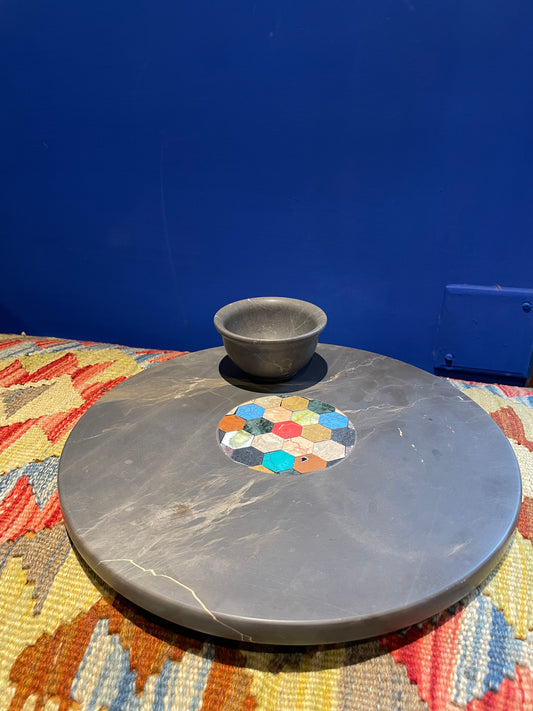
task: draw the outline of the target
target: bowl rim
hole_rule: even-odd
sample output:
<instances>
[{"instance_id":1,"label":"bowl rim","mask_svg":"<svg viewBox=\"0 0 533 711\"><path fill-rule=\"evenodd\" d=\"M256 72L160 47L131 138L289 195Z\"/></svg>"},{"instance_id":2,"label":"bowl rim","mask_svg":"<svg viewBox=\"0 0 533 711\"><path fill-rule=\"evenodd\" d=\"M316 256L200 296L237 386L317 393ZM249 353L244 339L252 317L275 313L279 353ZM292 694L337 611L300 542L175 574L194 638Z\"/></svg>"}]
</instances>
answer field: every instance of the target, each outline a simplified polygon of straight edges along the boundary
<instances>
[{"instance_id":1,"label":"bowl rim","mask_svg":"<svg viewBox=\"0 0 533 711\"><path fill-rule=\"evenodd\" d=\"M293 343L320 335L327 323L327 314L317 305L307 301L290 297L270 296L263 296L261 297L251 297L232 302L220 308L214 315L214 325L216 329L222 336L242 343L255 344L272 344ZM318 325L313 329L303 334L288 337L274 338L266 338L246 336L231 331L224 326L222 322L223 317L229 312L233 310L238 304L244 304L250 302L261 302L266 303L270 302L285 303L290 303L294 305L304 305L308 313L313 311L318 321Z\"/></svg>"}]
</instances>

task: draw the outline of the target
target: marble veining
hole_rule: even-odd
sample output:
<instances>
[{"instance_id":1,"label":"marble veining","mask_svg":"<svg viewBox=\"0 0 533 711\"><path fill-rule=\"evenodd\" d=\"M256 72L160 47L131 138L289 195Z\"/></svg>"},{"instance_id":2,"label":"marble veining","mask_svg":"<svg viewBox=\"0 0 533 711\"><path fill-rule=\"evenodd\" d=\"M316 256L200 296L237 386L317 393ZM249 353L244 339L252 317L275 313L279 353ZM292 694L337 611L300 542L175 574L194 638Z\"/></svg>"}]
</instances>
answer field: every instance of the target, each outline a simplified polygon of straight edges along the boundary
<instances>
[{"instance_id":1,"label":"marble veining","mask_svg":"<svg viewBox=\"0 0 533 711\"><path fill-rule=\"evenodd\" d=\"M157 578L158 577L164 578L168 580L189 592L193 598L204 611L210 617L218 624L222 625L234 634L237 634L242 641L252 641L252 638L242 633L237 629L218 620L216 616L204 603L198 596L194 590L180 581L165 574L156 572L153 568L147 569L137 563L131 559L122 558L102 560L100 564L113 563L125 563L129 564L142 572Z\"/></svg>"},{"instance_id":2,"label":"marble veining","mask_svg":"<svg viewBox=\"0 0 533 711\"><path fill-rule=\"evenodd\" d=\"M381 634L424 619L460 599L487 576L500 559L513 531L521 499L520 473L511 445L484 410L443 380L389 358L338 346L318 345L314 364L283 386L262 383L254 393L252 382L223 376L224 349L218 348L187 355L136 375L105 395L81 419L66 442L59 468L59 494L67 528L79 553L104 581L133 602L170 621L210 634L271 644L316 644L345 641ZM355 446L344 440L345 456L326 467L298 476L281 476L261 464L229 458L248 449L247 438L224 443L232 450L229 457L221 445L228 432L243 432L267 451L278 438L313 455L315 443L302 436L306 427L322 427L309 405L319 403L349 421L345 433L356 433ZM340 450L322 439L324 458ZM218 428L221 422L242 424L241 430ZM345 424L334 417L329 424Z\"/></svg>"},{"instance_id":3,"label":"marble veining","mask_svg":"<svg viewBox=\"0 0 533 711\"><path fill-rule=\"evenodd\" d=\"M218 423L218 436L222 450L233 461L259 471L284 475L308 474L335 465L349 455L356 441L355 429L347 416L328 403L295 395L282 397L271 395L247 401L233 408Z\"/></svg>"}]
</instances>

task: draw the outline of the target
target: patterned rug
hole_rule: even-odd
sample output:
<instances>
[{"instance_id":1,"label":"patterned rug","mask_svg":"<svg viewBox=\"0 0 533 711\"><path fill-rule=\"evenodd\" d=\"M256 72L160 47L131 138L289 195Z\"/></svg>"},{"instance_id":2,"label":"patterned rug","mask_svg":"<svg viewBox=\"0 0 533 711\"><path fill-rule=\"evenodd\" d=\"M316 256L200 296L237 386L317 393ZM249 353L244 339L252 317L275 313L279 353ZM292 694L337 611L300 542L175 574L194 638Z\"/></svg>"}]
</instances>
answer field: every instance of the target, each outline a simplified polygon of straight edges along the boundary
<instances>
[{"instance_id":1,"label":"patterned rug","mask_svg":"<svg viewBox=\"0 0 533 711\"><path fill-rule=\"evenodd\" d=\"M485 583L455 607L419 625L379 639L336 646L307 648L260 648L227 643L165 625L115 595L80 562L67 539L57 495L58 458L70 430L87 409L109 389L138 372L181 354L84 342L6 335L0 337L0 711L30 710L63 711L161 711L165 710L268 711L345 711L352 710L509 711L533 709L533 393L531 389L460 382L452 383L490 413L509 439L522 469L524 498L517 530L509 554Z\"/></svg>"}]
</instances>

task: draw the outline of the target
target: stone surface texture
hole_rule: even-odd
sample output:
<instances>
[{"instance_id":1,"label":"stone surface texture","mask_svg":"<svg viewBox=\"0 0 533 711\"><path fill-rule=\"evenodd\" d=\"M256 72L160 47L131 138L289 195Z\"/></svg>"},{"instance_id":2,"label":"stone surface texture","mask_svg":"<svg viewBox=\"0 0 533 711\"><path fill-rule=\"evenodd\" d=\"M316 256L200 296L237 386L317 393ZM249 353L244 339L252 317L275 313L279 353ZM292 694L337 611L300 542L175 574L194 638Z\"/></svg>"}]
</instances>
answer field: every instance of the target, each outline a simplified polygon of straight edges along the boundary
<instances>
[{"instance_id":1,"label":"stone surface texture","mask_svg":"<svg viewBox=\"0 0 533 711\"><path fill-rule=\"evenodd\" d=\"M210 634L259 643L304 644L339 642L381 634L417 622L456 602L482 581L497 563L512 535L521 499L520 472L509 442L491 418L476 404L445 381L413 367L379 355L338 346L320 345L308 368L286 384L255 386L232 372L224 377L222 347L194 353L137 375L104 396L81 419L67 441L60 461L59 494L68 530L77 550L101 578L130 600L161 617ZM218 424L230 410L255 397L284 394L329 403L347 415L358 435L351 454L334 466L293 477L251 469L227 458L218 441ZM284 439L269 433L256 435L263 453Z\"/></svg>"},{"instance_id":2,"label":"stone surface texture","mask_svg":"<svg viewBox=\"0 0 533 711\"><path fill-rule=\"evenodd\" d=\"M255 377L270 380L281 380L289 378L306 365L314 354L319 337L327 322L327 316L318 306L302 300L286 297L255 297L233 302L223 307L214 315L214 325L221 335L228 355L239 368Z\"/></svg>"}]
</instances>

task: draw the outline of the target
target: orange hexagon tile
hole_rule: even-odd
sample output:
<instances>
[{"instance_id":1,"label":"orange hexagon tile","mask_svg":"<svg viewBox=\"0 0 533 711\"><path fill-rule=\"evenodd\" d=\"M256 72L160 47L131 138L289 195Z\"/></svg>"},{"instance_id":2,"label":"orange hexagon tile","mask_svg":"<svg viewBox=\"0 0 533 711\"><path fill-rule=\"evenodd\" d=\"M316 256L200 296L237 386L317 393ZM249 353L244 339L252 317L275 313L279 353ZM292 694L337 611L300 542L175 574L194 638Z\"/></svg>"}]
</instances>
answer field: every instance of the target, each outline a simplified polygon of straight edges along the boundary
<instances>
[{"instance_id":1,"label":"orange hexagon tile","mask_svg":"<svg viewBox=\"0 0 533 711\"><path fill-rule=\"evenodd\" d=\"M326 468L328 462L313 454L308 454L296 458L293 466L295 470L302 474L320 470Z\"/></svg>"},{"instance_id":2,"label":"orange hexagon tile","mask_svg":"<svg viewBox=\"0 0 533 711\"><path fill-rule=\"evenodd\" d=\"M226 415L221 421L218 428L224 432L226 432L241 430L246 422L245 419L236 415Z\"/></svg>"},{"instance_id":3,"label":"orange hexagon tile","mask_svg":"<svg viewBox=\"0 0 533 711\"><path fill-rule=\"evenodd\" d=\"M297 395L286 397L270 395L247 401L236 406L220 420L218 428L218 437L222 450L236 465L242 465L266 474L301 475L325 469L345 458L352 451L356 438L355 430L349 419L332 405L315 399L311 400Z\"/></svg>"}]
</instances>

